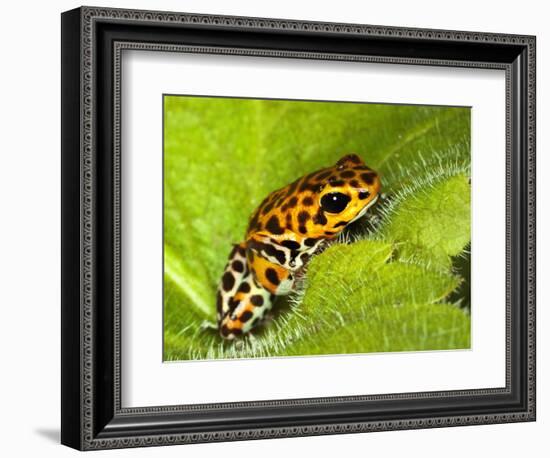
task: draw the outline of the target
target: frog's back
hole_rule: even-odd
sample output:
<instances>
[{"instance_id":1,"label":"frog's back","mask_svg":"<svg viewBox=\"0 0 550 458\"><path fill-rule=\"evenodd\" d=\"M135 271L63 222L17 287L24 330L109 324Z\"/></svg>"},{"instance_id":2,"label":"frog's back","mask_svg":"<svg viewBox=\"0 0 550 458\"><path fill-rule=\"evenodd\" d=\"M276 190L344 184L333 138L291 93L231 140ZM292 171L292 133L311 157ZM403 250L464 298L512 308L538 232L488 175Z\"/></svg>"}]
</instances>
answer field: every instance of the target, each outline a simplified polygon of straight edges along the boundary
<instances>
[{"instance_id":1,"label":"frog's back","mask_svg":"<svg viewBox=\"0 0 550 458\"><path fill-rule=\"evenodd\" d=\"M317 175L321 175L329 169L321 169L298 179L288 185L273 192L266 197L258 207L251 217L247 230L247 237L259 232L266 232L278 237L287 232L303 235L307 234L306 223L318 209L318 204L314 195L322 188L321 182L315 179ZM306 212L310 215L305 217Z\"/></svg>"}]
</instances>

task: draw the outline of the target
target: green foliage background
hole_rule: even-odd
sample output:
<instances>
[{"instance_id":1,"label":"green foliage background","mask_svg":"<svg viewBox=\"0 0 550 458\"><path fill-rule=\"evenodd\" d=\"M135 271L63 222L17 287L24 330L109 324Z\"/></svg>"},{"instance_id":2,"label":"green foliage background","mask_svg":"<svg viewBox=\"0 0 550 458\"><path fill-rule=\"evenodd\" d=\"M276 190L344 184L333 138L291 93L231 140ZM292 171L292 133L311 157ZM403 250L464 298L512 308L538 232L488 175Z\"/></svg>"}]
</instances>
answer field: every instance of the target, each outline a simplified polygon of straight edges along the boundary
<instances>
[{"instance_id":1,"label":"green foliage background","mask_svg":"<svg viewBox=\"0 0 550 458\"><path fill-rule=\"evenodd\" d=\"M470 328L467 277L457 266L467 264L470 235L470 108L188 97L166 96L164 102L164 256L164 360L174 360L401 351L470 348ZM215 321L215 291L232 244L242 240L250 214L268 193L312 171L333 164L340 156L354 151L382 175L383 191L390 197L379 206L380 220L374 232L360 226L311 261L301 287L289 299L278 300L272 320L245 339L224 343L215 331L203 329L204 321Z\"/></svg>"}]
</instances>

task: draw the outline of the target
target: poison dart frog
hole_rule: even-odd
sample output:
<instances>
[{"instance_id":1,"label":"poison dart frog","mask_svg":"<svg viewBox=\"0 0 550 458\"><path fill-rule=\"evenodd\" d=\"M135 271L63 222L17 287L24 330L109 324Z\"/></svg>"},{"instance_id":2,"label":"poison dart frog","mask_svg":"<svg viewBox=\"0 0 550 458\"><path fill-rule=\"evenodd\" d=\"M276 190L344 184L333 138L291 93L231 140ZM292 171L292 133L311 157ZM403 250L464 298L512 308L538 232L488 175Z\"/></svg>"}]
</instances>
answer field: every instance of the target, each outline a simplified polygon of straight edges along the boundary
<instances>
[{"instance_id":1,"label":"poison dart frog","mask_svg":"<svg viewBox=\"0 0 550 458\"><path fill-rule=\"evenodd\" d=\"M378 198L382 182L377 173L366 165L357 154L349 154L337 161L335 165L315 171L268 195L251 216L244 241L233 246L217 292L217 321L220 334L224 339L231 339L247 333L262 320L271 307L276 296L289 294L293 289L296 277L315 253L321 250L326 243L338 236L347 225L362 217Z\"/></svg>"}]
</instances>

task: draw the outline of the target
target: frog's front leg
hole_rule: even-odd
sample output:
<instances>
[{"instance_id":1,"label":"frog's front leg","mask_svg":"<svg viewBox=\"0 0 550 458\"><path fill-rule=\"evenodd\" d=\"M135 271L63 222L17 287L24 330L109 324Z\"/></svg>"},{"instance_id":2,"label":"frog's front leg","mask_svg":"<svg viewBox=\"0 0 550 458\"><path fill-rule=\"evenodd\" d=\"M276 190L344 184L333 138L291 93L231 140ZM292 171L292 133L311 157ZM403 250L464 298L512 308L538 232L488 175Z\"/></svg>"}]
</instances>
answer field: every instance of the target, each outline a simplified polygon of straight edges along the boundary
<instances>
[{"instance_id":1,"label":"frog's front leg","mask_svg":"<svg viewBox=\"0 0 550 458\"><path fill-rule=\"evenodd\" d=\"M267 259L253 250L249 249L247 255L248 264L255 279L262 287L274 295L287 295L292 291L295 279L293 274L290 270L283 266Z\"/></svg>"},{"instance_id":2,"label":"frog's front leg","mask_svg":"<svg viewBox=\"0 0 550 458\"><path fill-rule=\"evenodd\" d=\"M229 340L248 332L261 321L272 307L275 295L288 294L292 286L292 274L284 268L265 259L246 248L244 244L236 245L229 258L218 292L218 325L221 336Z\"/></svg>"}]
</instances>

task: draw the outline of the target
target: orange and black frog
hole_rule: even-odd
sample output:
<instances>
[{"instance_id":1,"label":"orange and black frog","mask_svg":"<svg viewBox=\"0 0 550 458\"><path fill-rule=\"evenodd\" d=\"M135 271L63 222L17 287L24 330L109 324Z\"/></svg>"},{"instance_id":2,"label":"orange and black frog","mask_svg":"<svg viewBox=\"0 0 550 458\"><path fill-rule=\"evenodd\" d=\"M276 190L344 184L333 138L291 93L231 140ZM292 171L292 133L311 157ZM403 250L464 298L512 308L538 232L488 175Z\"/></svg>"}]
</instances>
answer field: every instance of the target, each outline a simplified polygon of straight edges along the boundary
<instances>
[{"instance_id":1,"label":"orange and black frog","mask_svg":"<svg viewBox=\"0 0 550 458\"><path fill-rule=\"evenodd\" d=\"M248 332L261 321L272 306L275 296L286 295L293 290L295 278L311 257L329 241L337 237L346 226L363 216L378 198L381 186L379 175L366 165L357 154L350 154L343 157L333 166L313 172L268 195L255 211L250 219L244 242L234 246L231 252L217 292L217 317L219 332L224 339L232 339Z\"/></svg>"}]
</instances>

